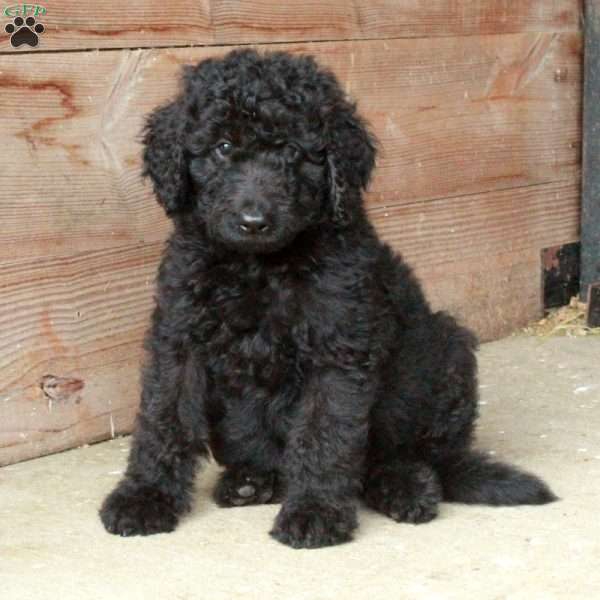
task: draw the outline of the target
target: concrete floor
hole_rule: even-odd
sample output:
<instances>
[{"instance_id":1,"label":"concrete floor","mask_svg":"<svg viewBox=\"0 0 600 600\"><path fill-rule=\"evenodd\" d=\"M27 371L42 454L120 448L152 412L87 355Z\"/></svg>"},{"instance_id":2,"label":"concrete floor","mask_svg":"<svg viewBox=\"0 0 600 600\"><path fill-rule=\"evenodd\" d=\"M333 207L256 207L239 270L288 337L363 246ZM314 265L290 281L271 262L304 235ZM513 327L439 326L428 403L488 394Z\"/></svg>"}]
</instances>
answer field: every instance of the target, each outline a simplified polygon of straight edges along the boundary
<instances>
[{"instance_id":1,"label":"concrete floor","mask_svg":"<svg viewBox=\"0 0 600 600\"><path fill-rule=\"evenodd\" d=\"M438 519L424 526L400 525L362 508L360 528L353 543L321 550L296 551L280 545L267 535L277 506L219 510L208 498L217 470L211 465L199 479L196 507L174 534L124 539L105 534L95 513L103 497L114 486L124 467L129 441L121 439L0 469L0 597L4 600L92 600L96 599L221 600L376 600L380 599L419 600L488 599L535 600L600 598L600 520L596 512L600 493L600 338L563 338L547 339L516 337L483 346L480 352L482 404L479 445L546 478L562 501L543 507L497 508L444 504Z\"/></svg>"}]
</instances>

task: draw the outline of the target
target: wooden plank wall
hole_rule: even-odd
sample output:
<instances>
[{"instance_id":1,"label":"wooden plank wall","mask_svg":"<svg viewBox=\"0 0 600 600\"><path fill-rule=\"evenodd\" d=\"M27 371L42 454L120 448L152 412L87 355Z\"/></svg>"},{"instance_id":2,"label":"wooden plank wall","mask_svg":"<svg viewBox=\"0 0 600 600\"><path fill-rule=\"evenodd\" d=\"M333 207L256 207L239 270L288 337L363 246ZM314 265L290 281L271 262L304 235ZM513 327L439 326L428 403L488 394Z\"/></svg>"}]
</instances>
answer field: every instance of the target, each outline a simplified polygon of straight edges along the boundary
<instances>
[{"instance_id":1,"label":"wooden plank wall","mask_svg":"<svg viewBox=\"0 0 600 600\"><path fill-rule=\"evenodd\" d=\"M85 3L68 0L46 4L47 13L37 19L47 27L36 51L12 50L5 34L0 42L0 465L129 432L137 403L141 344L151 304L154 272L169 225L140 176L139 130L145 113L174 93L180 65L227 52L234 43L313 54L336 72L381 139L382 153L367 199L371 216L382 235L414 265L436 307L451 310L486 339L498 338L540 313L540 249L578 239L580 170L581 38L579 0L501 0L321 1L142 0L125 12L115 2Z\"/></svg>"}]
</instances>

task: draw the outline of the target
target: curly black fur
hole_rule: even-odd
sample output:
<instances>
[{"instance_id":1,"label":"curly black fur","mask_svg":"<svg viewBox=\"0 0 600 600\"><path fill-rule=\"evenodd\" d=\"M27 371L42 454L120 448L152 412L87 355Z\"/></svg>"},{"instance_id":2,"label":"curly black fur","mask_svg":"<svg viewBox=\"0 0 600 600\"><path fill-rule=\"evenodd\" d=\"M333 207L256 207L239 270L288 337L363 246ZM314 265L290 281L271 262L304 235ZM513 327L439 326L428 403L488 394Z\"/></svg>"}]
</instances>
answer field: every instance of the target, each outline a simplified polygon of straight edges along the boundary
<instances>
[{"instance_id":1,"label":"curly black fur","mask_svg":"<svg viewBox=\"0 0 600 600\"><path fill-rule=\"evenodd\" d=\"M159 272L156 305L147 344L149 359L144 372L141 406L126 475L102 506L100 515L109 532L128 535L171 531L190 504L197 459L212 454L226 469L214 493L218 504L231 506L283 500L271 534L292 547L316 547L348 541L357 524L355 503L361 495L371 507L399 521L424 522L436 517L439 500L501 504L544 503L556 498L541 480L501 463L491 463L471 449L477 409L475 337L444 313L432 313L411 270L378 238L366 216L361 199L375 163L375 140L331 73L317 66L312 58L281 53L263 54L245 49L186 68L179 97L150 114L145 131L145 171L174 226Z\"/></svg>"}]
</instances>

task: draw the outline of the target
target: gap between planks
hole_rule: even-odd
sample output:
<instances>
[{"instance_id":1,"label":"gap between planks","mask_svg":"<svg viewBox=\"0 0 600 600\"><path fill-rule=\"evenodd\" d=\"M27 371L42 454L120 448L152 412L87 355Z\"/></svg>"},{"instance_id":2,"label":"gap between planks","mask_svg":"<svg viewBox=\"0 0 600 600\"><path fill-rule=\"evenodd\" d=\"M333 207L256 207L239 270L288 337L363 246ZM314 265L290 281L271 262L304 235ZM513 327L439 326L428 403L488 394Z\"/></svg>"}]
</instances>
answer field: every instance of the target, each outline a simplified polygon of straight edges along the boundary
<instances>
[{"instance_id":1,"label":"gap between planks","mask_svg":"<svg viewBox=\"0 0 600 600\"><path fill-rule=\"evenodd\" d=\"M225 43L177 44L163 46L159 45L149 46L128 46L104 48L86 48L39 50L7 51L0 51L0 56L69 53L137 51L213 48L217 49L230 47L231 48L245 47L280 46L301 44L308 45L335 43L372 42L402 40L412 40L460 38L487 37L501 37L528 34L534 35L553 36L569 33L573 34L582 33L581 29L571 31L526 31L520 30L495 33L483 33L479 32L458 34L438 35L423 35L419 36L405 35L347 38L315 39L296 39L273 41Z\"/></svg>"}]
</instances>

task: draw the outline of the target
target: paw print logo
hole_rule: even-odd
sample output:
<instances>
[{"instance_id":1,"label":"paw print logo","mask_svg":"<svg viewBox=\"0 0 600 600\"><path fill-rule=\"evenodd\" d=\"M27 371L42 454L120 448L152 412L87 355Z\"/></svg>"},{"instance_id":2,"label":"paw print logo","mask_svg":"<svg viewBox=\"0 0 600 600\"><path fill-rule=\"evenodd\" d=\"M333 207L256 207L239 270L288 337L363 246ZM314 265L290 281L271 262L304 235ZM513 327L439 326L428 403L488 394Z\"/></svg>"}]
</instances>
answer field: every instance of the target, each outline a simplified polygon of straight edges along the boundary
<instances>
[{"instance_id":1,"label":"paw print logo","mask_svg":"<svg viewBox=\"0 0 600 600\"><path fill-rule=\"evenodd\" d=\"M13 23L6 24L5 29L7 33L12 34L10 40L12 46L16 48L24 44L34 47L38 46L39 40L38 35L44 32L45 29L43 24L37 23L33 16L29 16L24 20L22 17L18 16L13 19Z\"/></svg>"}]
</instances>

